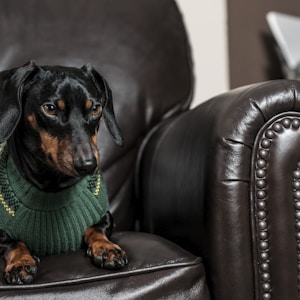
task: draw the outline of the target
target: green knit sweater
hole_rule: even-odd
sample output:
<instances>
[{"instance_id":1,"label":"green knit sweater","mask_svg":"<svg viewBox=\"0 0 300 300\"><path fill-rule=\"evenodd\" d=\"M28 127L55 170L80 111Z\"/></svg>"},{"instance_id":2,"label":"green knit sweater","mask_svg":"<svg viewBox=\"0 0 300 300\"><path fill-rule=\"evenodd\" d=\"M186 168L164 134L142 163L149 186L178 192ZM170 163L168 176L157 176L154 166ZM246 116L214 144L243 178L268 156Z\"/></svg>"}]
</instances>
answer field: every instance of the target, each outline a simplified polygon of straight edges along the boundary
<instances>
[{"instance_id":1,"label":"green knit sweater","mask_svg":"<svg viewBox=\"0 0 300 300\"><path fill-rule=\"evenodd\" d=\"M74 251L80 248L82 244L82 239L85 229L99 221L109 208L108 199L106 190L101 173L85 177L76 184L59 192L52 193L41 191L21 176L8 152L6 146L0 152L0 229L5 230L9 234L11 238L25 242L34 255L46 255Z\"/></svg>"}]
</instances>

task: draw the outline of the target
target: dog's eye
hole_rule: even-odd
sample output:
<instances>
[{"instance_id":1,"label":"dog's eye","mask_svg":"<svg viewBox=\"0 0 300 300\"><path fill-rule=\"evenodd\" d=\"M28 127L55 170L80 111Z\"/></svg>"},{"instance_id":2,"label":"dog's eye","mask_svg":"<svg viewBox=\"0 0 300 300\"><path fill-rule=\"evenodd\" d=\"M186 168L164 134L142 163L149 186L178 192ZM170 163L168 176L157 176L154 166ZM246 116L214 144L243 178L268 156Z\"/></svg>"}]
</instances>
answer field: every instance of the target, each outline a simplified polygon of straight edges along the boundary
<instances>
[{"instance_id":1,"label":"dog's eye","mask_svg":"<svg viewBox=\"0 0 300 300\"><path fill-rule=\"evenodd\" d=\"M55 116L53 115L57 115L57 109L55 105L51 103L45 103L47 104L43 104L42 107L43 111L48 115Z\"/></svg>"},{"instance_id":2,"label":"dog's eye","mask_svg":"<svg viewBox=\"0 0 300 300\"><path fill-rule=\"evenodd\" d=\"M102 108L100 104L96 104L92 106L91 110L91 114L94 116L99 116L101 114L102 110Z\"/></svg>"}]
</instances>

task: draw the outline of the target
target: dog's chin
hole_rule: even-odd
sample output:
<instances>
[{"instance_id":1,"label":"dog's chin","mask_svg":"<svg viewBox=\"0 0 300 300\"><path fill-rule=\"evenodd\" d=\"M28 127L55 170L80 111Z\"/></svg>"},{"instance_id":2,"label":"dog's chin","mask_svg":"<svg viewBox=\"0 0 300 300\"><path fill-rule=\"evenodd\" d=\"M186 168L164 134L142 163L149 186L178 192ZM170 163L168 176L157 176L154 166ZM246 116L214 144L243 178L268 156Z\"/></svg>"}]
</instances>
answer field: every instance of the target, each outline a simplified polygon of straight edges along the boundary
<instances>
[{"instance_id":1,"label":"dog's chin","mask_svg":"<svg viewBox=\"0 0 300 300\"><path fill-rule=\"evenodd\" d=\"M62 190L71 186L77 183L82 177L76 172L71 172L68 170L60 170L57 168L51 168L52 170L50 174L49 172L49 180L45 180L39 183L38 187L43 190L47 192L56 192Z\"/></svg>"},{"instance_id":2,"label":"dog's chin","mask_svg":"<svg viewBox=\"0 0 300 300\"><path fill-rule=\"evenodd\" d=\"M71 169L57 168L57 171L63 175L67 177L76 178L81 177L83 176L79 174L75 169Z\"/></svg>"},{"instance_id":3,"label":"dog's chin","mask_svg":"<svg viewBox=\"0 0 300 300\"><path fill-rule=\"evenodd\" d=\"M81 178L85 176L92 175L98 172L98 168L88 171L79 171L77 170L73 167L71 168L63 166L57 166L56 168L58 172L62 174L67 177L74 178Z\"/></svg>"},{"instance_id":4,"label":"dog's chin","mask_svg":"<svg viewBox=\"0 0 300 300\"><path fill-rule=\"evenodd\" d=\"M80 175L78 171L74 168L72 163L66 162L61 160L62 163L56 162L51 159L50 160L48 156L47 160L47 164L49 168L56 173L61 177L74 177L72 178L80 177Z\"/></svg>"},{"instance_id":5,"label":"dog's chin","mask_svg":"<svg viewBox=\"0 0 300 300\"><path fill-rule=\"evenodd\" d=\"M56 187L49 187L48 191L54 192L53 191L53 190L58 191L69 187L76 183L85 176L92 175L96 173L98 169L96 170L92 173L88 172L84 172L80 173L75 170L76 169L72 170L67 169L59 170L57 168L57 175L58 181Z\"/></svg>"}]
</instances>

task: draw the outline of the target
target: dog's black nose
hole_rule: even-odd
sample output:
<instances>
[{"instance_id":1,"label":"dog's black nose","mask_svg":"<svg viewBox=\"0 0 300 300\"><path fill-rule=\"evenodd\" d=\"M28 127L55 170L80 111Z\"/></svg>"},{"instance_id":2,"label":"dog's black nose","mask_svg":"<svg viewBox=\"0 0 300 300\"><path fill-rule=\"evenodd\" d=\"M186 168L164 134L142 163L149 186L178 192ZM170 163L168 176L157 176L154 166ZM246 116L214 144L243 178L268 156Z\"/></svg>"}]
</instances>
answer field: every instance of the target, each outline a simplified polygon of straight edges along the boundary
<instances>
[{"instance_id":1,"label":"dog's black nose","mask_svg":"<svg viewBox=\"0 0 300 300\"><path fill-rule=\"evenodd\" d=\"M97 167L97 161L95 157L87 159L81 158L74 162L74 166L77 172L81 175L88 174L93 174Z\"/></svg>"}]
</instances>

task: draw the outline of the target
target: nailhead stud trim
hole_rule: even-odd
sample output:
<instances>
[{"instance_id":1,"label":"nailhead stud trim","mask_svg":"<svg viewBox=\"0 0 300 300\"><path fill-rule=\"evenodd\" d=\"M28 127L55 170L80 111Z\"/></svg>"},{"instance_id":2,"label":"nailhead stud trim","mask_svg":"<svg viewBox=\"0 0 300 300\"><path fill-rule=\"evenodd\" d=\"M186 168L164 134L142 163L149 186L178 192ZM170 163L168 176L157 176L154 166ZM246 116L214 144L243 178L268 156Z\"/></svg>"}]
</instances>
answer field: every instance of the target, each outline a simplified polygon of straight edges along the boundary
<instances>
[{"instance_id":1,"label":"nailhead stud trim","mask_svg":"<svg viewBox=\"0 0 300 300\"><path fill-rule=\"evenodd\" d=\"M259 142L256 160L255 161L255 209L255 222L257 233L257 247L259 271L259 281L262 298L264 300L272 300L272 280L270 272L270 267L271 257L269 245L269 234L268 211L268 189L267 174L269 159L269 152L273 142L276 137L287 129L299 129L300 125L300 121L299 118L291 117L287 117L279 120L269 126L263 133ZM300 295L300 161L294 173L293 187L294 191L295 215L295 236L297 241L298 261L298 295Z\"/></svg>"}]
</instances>

